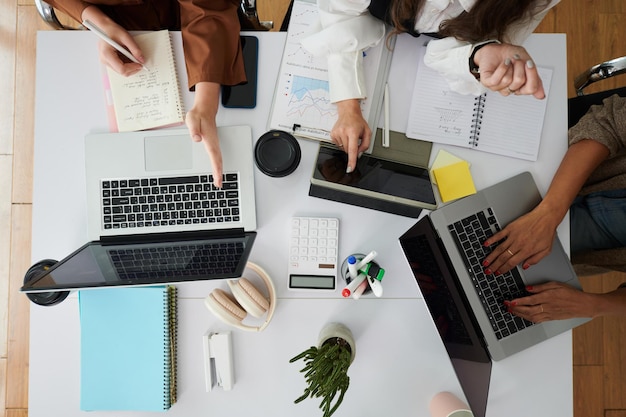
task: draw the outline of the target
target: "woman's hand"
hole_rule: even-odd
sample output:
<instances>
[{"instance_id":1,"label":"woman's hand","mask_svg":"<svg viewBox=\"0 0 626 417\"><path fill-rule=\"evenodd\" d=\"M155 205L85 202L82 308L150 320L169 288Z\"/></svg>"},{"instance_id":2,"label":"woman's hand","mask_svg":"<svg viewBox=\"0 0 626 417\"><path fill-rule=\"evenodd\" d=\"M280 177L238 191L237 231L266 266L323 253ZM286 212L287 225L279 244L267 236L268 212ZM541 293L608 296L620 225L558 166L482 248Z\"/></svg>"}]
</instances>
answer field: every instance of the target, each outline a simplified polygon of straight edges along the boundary
<instances>
[{"instance_id":1,"label":"woman's hand","mask_svg":"<svg viewBox=\"0 0 626 417\"><path fill-rule=\"evenodd\" d=\"M549 282L544 284L528 286L527 289L532 295L504 302L510 312L515 315L532 322L537 323L552 320L560 320L573 318L590 317L594 317L598 315L597 304L602 294L594 294L586 293L566 284L558 282Z\"/></svg>"},{"instance_id":2,"label":"woman's hand","mask_svg":"<svg viewBox=\"0 0 626 417\"><path fill-rule=\"evenodd\" d=\"M331 132L331 140L339 147L348 153L347 174L355 170L357 157L369 147L371 138L371 130L362 115L359 99L351 99L337 102L338 114L338 119Z\"/></svg>"},{"instance_id":3,"label":"woman's hand","mask_svg":"<svg viewBox=\"0 0 626 417\"><path fill-rule=\"evenodd\" d=\"M557 227L561 220L555 212L540 204L536 208L512 222L482 243L487 247L500 242L483 261L485 273L498 275L506 272L521 263L524 270L535 264L550 253L555 237Z\"/></svg>"},{"instance_id":4,"label":"woman's hand","mask_svg":"<svg viewBox=\"0 0 626 417\"><path fill-rule=\"evenodd\" d=\"M222 176L223 170L222 159L216 123L216 116L219 104L218 102L219 98L220 86L218 83L206 82L201 82L195 85L195 91L194 104L192 108L187 114L185 120L187 126L191 137L193 141L203 143L210 158L213 170L213 184L220 189L222 185Z\"/></svg>"},{"instance_id":5,"label":"woman's hand","mask_svg":"<svg viewBox=\"0 0 626 417\"><path fill-rule=\"evenodd\" d=\"M141 64L131 62L114 48L104 41L100 41L98 45L100 61L118 73L124 76L130 76L142 70L142 64L145 63L145 59L139 47L129 32L116 23L102 12L97 6L89 6L83 10L82 16L83 20L88 20L92 22L111 38L129 51Z\"/></svg>"},{"instance_id":6,"label":"woman's hand","mask_svg":"<svg viewBox=\"0 0 626 417\"><path fill-rule=\"evenodd\" d=\"M474 61L480 70L480 82L492 91L497 91L506 96L510 94L523 95L532 95L538 99L546 98L542 82L534 62L528 53L523 47L509 44L500 44L494 43L486 45L478 50L474 56Z\"/></svg>"}]
</instances>

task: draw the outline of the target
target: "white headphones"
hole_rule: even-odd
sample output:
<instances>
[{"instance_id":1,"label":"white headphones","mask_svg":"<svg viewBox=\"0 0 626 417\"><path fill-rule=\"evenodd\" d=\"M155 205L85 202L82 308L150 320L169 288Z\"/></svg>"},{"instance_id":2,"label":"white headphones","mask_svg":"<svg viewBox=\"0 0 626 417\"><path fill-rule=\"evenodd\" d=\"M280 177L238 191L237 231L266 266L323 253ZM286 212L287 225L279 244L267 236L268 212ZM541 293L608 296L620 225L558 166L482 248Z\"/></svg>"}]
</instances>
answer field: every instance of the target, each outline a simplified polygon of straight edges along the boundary
<instances>
[{"instance_id":1,"label":"white headphones","mask_svg":"<svg viewBox=\"0 0 626 417\"><path fill-rule=\"evenodd\" d=\"M247 262L246 269L250 269L256 273L265 283L269 294L269 300L247 279L243 277L236 280L229 280L227 283L231 290L232 296L218 288L212 291L205 299L205 306L214 314L224 322L246 331L261 331L265 329L271 320L274 313L276 301L276 291L273 283L270 277L261 267L256 264L251 262ZM261 317L265 312L267 315L265 321L261 326L250 326L242 323L248 313L254 317Z\"/></svg>"}]
</instances>

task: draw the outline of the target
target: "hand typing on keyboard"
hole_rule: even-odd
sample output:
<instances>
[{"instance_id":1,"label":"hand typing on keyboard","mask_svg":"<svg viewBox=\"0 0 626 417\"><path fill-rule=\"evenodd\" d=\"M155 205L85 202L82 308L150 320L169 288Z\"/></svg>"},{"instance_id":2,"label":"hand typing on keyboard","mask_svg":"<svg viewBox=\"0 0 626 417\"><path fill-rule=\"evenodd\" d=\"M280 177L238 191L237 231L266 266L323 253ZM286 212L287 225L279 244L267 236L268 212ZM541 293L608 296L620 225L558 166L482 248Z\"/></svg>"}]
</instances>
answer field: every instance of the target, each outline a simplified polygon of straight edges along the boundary
<instances>
[{"instance_id":1,"label":"hand typing on keyboard","mask_svg":"<svg viewBox=\"0 0 626 417\"><path fill-rule=\"evenodd\" d=\"M507 272L520 263L525 270L537 263L551 251L557 227L561 220L539 205L538 207L509 224L484 242L485 247L500 242L483 261L483 265L487 274L495 273L497 275Z\"/></svg>"}]
</instances>

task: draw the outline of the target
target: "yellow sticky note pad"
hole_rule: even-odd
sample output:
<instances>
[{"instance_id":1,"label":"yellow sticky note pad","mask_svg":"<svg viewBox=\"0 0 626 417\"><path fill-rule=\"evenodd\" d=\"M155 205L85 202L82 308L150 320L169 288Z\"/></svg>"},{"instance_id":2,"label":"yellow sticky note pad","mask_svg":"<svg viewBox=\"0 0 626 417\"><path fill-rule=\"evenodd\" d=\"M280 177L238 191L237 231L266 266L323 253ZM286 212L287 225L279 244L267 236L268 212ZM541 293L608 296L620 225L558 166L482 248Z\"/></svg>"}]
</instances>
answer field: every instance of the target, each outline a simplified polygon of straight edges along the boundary
<instances>
[{"instance_id":1,"label":"yellow sticky note pad","mask_svg":"<svg viewBox=\"0 0 626 417\"><path fill-rule=\"evenodd\" d=\"M440 167L432 170L436 183L438 187L442 202L446 202L477 193L475 187L469 168L468 161L461 161Z\"/></svg>"}]
</instances>

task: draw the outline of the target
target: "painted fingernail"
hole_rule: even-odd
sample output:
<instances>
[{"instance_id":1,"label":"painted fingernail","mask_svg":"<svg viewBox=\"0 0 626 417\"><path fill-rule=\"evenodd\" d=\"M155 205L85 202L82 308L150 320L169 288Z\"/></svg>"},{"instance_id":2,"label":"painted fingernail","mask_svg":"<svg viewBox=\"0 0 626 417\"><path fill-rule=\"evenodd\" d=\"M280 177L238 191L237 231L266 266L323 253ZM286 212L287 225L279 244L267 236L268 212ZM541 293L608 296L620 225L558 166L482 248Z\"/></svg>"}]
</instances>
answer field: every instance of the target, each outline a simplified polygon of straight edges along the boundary
<instances>
[{"instance_id":1,"label":"painted fingernail","mask_svg":"<svg viewBox=\"0 0 626 417\"><path fill-rule=\"evenodd\" d=\"M508 304L511 306L515 306L518 304L514 301L512 301Z\"/></svg>"},{"instance_id":2,"label":"painted fingernail","mask_svg":"<svg viewBox=\"0 0 626 417\"><path fill-rule=\"evenodd\" d=\"M527 287L526 285L526 290L530 291L533 290L533 286L529 285Z\"/></svg>"},{"instance_id":3,"label":"painted fingernail","mask_svg":"<svg viewBox=\"0 0 626 417\"><path fill-rule=\"evenodd\" d=\"M488 267L490 263L489 261L485 260L484 260L482 264L484 267Z\"/></svg>"},{"instance_id":4,"label":"painted fingernail","mask_svg":"<svg viewBox=\"0 0 626 417\"><path fill-rule=\"evenodd\" d=\"M506 300L502 303L504 303L504 305L508 307L511 304L510 301Z\"/></svg>"},{"instance_id":5,"label":"painted fingernail","mask_svg":"<svg viewBox=\"0 0 626 417\"><path fill-rule=\"evenodd\" d=\"M353 168L349 166L347 166L346 171L347 174L350 174L353 170Z\"/></svg>"},{"instance_id":6,"label":"painted fingernail","mask_svg":"<svg viewBox=\"0 0 626 417\"><path fill-rule=\"evenodd\" d=\"M518 54L514 54L513 58L517 60L518 59L520 59L520 55Z\"/></svg>"},{"instance_id":7,"label":"painted fingernail","mask_svg":"<svg viewBox=\"0 0 626 417\"><path fill-rule=\"evenodd\" d=\"M525 270L529 268L530 266L530 264L528 263L524 263L522 266L523 269Z\"/></svg>"},{"instance_id":8,"label":"painted fingernail","mask_svg":"<svg viewBox=\"0 0 626 417\"><path fill-rule=\"evenodd\" d=\"M490 246L490 242L489 241L485 241L483 245L483 246L488 247L486 246Z\"/></svg>"},{"instance_id":9,"label":"painted fingernail","mask_svg":"<svg viewBox=\"0 0 626 417\"><path fill-rule=\"evenodd\" d=\"M535 67L535 65L533 61L531 60L527 60L526 62L526 66L531 69Z\"/></svg>"},{"instance_id":10,"label":"painted fingernail","mask_svg":"<svg viewBox=\"0 0 626 417\"><path fill-rule=\"evenodd\" d=\"M511 60L510 58L506 58L504 62L505 66L509 66L511 64Z\"/></svg>"},{"instance_id":11,"label":"painted fingernail","mask_svg":"<svg viewBox=\"0 0 626 417\"><path fill-rule=\"evenodd\" d=\"M485 272L487 275L491 275L492 273L493 272L489 269L486 269Z\"/></svg>"},{"instance_id":12,"label":"painted fingernail","mask_svg":"<svg viewBox=\"0 0 626 417\"><path fill-rule=\"evenodd\" d=\"M496 270L495 273L495 275L501 275L501 272L498 270Z\"/></svg>"}]
</instances>

